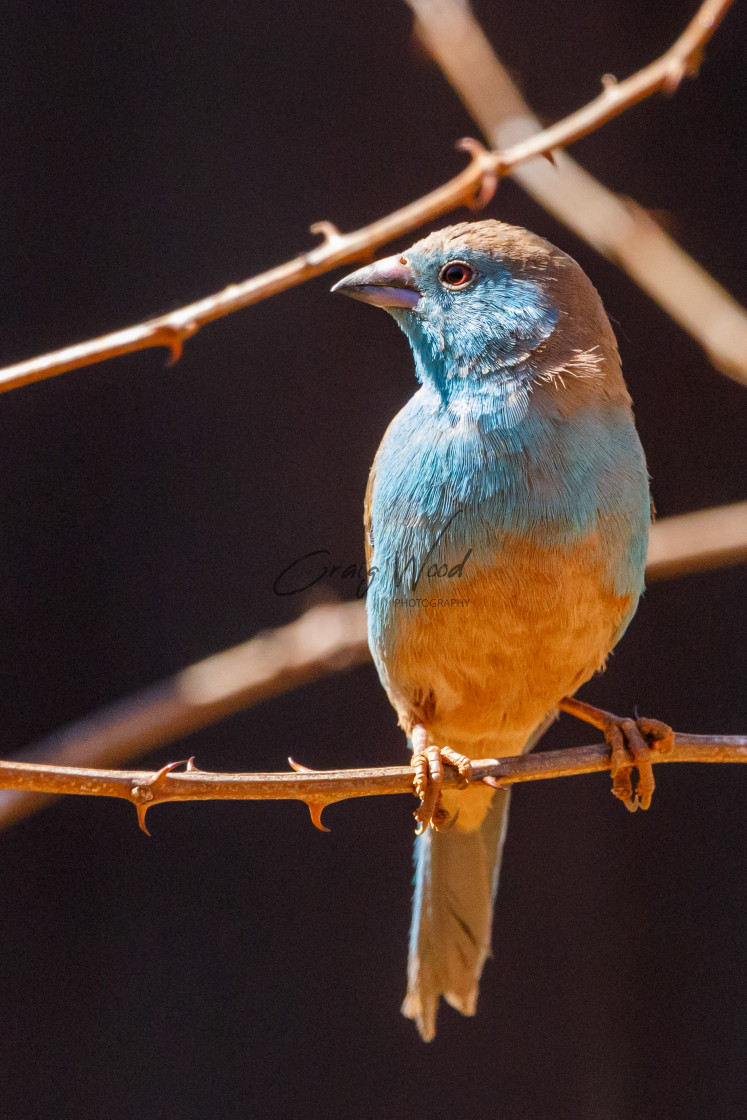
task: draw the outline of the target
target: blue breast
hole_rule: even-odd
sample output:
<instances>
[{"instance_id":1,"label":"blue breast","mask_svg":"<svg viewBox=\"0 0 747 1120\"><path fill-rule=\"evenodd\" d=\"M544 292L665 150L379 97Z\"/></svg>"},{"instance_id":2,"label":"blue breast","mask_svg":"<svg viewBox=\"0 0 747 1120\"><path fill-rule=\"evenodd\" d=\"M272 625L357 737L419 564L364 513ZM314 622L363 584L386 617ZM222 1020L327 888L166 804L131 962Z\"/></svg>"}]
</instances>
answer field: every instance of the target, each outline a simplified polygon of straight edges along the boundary
<instances>
[{"instance_id":1,"label":"blue breast","mask_svg":"<svg viewBox=\"0 0 747 1120\"><path fill-rule=\"evenodd\" d=\"M382 646L402 615L392 605L399 596L433 593L426 576L432 566L453 568L469 553L464 575L490 566L510 534L519 534L543 548L574 543L599 527L608 526L609 554L605 580L613 594L638 596L642 592L649 520L649 488L644 456L630 410L619 403L600 400L568 417L555 410L533 408L531 380L518 374L487 383L474 382L468 391L448 395L427 381L389 426L375 461L370 511L373 574L368 595L369 631L373 650Z\"/></svg>"}]
</instances>

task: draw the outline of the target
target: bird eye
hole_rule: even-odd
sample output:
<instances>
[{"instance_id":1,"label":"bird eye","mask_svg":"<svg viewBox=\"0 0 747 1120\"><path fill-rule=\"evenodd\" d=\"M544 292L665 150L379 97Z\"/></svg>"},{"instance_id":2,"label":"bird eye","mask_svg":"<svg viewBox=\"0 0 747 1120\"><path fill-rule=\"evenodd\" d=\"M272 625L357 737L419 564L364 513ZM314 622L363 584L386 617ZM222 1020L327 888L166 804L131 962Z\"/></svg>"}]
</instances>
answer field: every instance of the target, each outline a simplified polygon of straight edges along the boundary
<instances>
[{"instance_id":1,"label":"bird eye","mask_svg":"<svg viewBox=\"0 0 747 1120\"><path fill-rule=\"evenodd\" d=\"M461 261L451 261L444 265L439 274L439 282L446 288L452 290L459 290L465 288L473 281L475 274L473 269L467 264Z\"/></svg>"}]
</instances>

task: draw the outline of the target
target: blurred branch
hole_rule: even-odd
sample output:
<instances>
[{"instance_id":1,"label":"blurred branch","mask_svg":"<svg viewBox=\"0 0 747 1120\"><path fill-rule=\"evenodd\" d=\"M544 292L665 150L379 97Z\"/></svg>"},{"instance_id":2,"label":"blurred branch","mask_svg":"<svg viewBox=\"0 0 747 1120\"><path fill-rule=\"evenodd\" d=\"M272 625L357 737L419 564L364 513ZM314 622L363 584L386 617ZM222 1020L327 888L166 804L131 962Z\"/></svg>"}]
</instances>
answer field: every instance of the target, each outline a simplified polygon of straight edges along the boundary
<instances>
[{"instance_id":1,"label":"blurred branch","mask_svg":"<svg viewBox=\"0 0 747 1120\"><path fill-rule=\"evenodd\" d=\"M747 501L665 518L655 523L651 530L647 558L646 577L648 582L733 564L747 559Z\"/></svg>"},{"instance_id":2,"label":"blurred branch","mask_svg":"<svg viewBox=\"0 0 747 1120\"><path fill-rule=\"evenodd\" d=\"M706 0L680 37L660 58L620 83L607 84L601 94L587 105L547 129L523 139L502 151L487 152L475 141L462 142L471 155L470 165L460 174L432 192L381 219L350 234L341 234L330 222L319 222L310 228L324 238L321 246L269 271L158 318L0 370L0 392L120 355L152 347L170 348L172 362L179 358L184 341L207 323L301 283L341 265L369 257L373 250L461 205L480 206L489 201L498 178L523 163L571 143L658 90L673 92L684 77L696 71L702 52L733 0Z\"/></svg>"},{"instance_id":3,"label":"blurred branch","mask_svg":"<svg viewBox=\"0 0 747 1120\"><path fill-rule=\"evenodd\" d=\"M314 607L290 625L259 634L243 644L198 662L160 683L139 692L41 740L23 752L24 762L82 766L119 765L257 703L333 672L370 660L366 631L365 607L361 601ZM660 579L747 559L747 502L659 520L650 531L647 579ZM0 791L0 828L7 827L39 809L50 799L17 786Z\"/></svg>"},{"instance_id":4,"label":"blurred branch","mask_svg":"<svg viewBox=\"0 0 747 1120\"><path fill-rule=\"evenodd\" d=\"M747 382L747 312L636 203L614 194L563 152L555 154L555 169L542 159L515 167L510 174L536 201L608 259L617 264L679 324L701 344L716 368L738 381ZM405 0L416 16L416 32L493 147L511 146L526 137L543 135L542 127L493 50L466 0ZM701 11L679 42L684 53L672 57L674 80L699 63L698 47L692 48L699 20L707 20L714 14ZM611 92L619 88L609 74L605 79Z\"/></svg>"},{"instance_id":5,"label":"blurred branch","mask_svg":"<svg viewBox=\"0 0 747 1120\"><path fill-rule=\"evenodd\" d=\"M23 752L24 761L87 766L118 765L276 695L370 659L366 633L365 610L361 602L313 607L291 624L258 634L244 643L203 660L162 681L46 737ZM4 788L0 793L0 828L7 827L44 806L48 799Z\"/></svg>"},{"instance_id":6,"label":"blurred branch","mask_svg":"<svg viewBox=\"0 0 747 1120\"><path fill-rule=\"evenodd\" d=\"M413 793L413 772L411 766L313 772L300 767L301 773L215 774L192 769L176 774L168 765L157 772L98 770L7 761L0 761L0 784L13 789L58 794L117 797L135 804L142 829L147 809L164 802L203 800L267 800L290 799L304 801L309 807L314 825L322 829L321 812L326 805L350 798ZM475 782L489 776L507 786L522 782L610 770L610 748L605 744L499 759L487 759L471 763ZM674 747L664 755L652 748L651 762L747 763L747 736L676 735ZM446 765L444 787L456 787L461 779L454 769Z\"/></svg>"}]
</instances>

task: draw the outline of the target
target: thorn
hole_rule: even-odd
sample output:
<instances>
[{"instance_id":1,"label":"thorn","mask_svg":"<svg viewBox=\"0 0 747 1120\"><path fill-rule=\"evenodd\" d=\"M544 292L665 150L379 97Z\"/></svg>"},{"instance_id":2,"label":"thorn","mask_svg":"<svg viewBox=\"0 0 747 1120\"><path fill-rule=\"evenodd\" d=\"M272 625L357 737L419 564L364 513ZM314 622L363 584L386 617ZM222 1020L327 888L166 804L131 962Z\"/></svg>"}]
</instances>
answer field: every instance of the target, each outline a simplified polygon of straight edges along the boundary
<instances>
[{"instance_id":1,"label":"thorn","mask_svg":"<svg viewBox=\"0 0 747 1120\"><path fill-rule=\"evenodd\" d=\"M680 59L677 59L670 65L668 73L664 81L662 88L666 94L671 95L675 93L685 76L697 72L697 63L693 69L689 69L688 64Z\"/></svg>"},{"instance_id":2,"label":"thorn","mask_svg":"<svg viewBox=\"0 0 747 1120\"><path fill-rule=\"evenodd\" d=\"M543 157L554 167L557 168L557 162L555 156L554 151L550 150L543 153Z\"/></svg>"},{"instance_id":3,"label":"thorn","mask_svg":"<svg viewBox=\"0 0 747 1120\"><path fill-rule=\"evenodd\" d=\"M183 351L183 341L180 335L175 332L170 341L164 343L170 349L170 355L166 363L168 368L172 367L177 363L181 356Z\"/></svg>"},{"instance_id":4,"label":"thorn","mask_svg":"<svg viewBox=\"0 0 747 1120\"><path fill-rule=\"evenodd\" d=\"M184 339L192 336L198 328L196 323L187 323L181 326L174 326L164 323L155 329L155 340L158 345L162 345L170 350L170 355L167 361L167 368L175 365L182 355Z\"/></svg>"},{"instance_id":5,"label":"thorn","mask_svg":"<svg viewBox=\"0 0 747 1120\"><path fill-rule=\"evenodd\" d=\"M152 787L160 783L167 775L178 767L183 765L189 770L189 762L194 760L180 760L165 765L150 778L147 782L142 784Z\"/></svg>"},{"instance_id":6,"label":"thorn","mask_svg":"<svg viewBox=\"0 0 747 1120\"><path fill-rule=\"evenodd\" d=\"M179 766L185 765L188 770L193 769L194 758L187 760L181 760L167 764L141 784L133 787L131 793L134 800L137 813L139 826L146 835L151 835L145 824L145 818L147 810L167 798L158 797L153 791L165 778L171 772Z\"/></svg>"},{"instance_id":7,"label":"thorn","mask_svg":"<svg viewBox=\"0 0 747 1120\"><path fill-rule=\"evenodd\" d=\"M147 803L136 806L139 827L149 838L151 835L145 823L145 818L147 810L150 806Z\"/></svg>"},{"instance_id":8,"label":"thorn","mask_svg":"<svg viewBox=\"0 0 747 1120\"><path fill-rule=\"evenodd\" d=\"M484 144L478 139L474 137L463 137L456 142L455 146L457 150L468 152L474 158L478 158L487 152Z\"/></svg>"},{"instance_id":9,"label":"thorn","mask_svg":"<svg viewBox=\"0 0 747 1120\"><path fill-rule=\"evenodd\" d=\"M192 756L187 762L185 768L187 772L204 772L195 766L194 761L195 756Z\"/></svg>"},{"instance_id":10,"label":"thorn","mask_svg":"<svg viewBox=\"0 0 747 1120\"><path fill-rule=\"evenodd\" d=\"M498 184L498 176L493 172L486 171L483 176L482 184L480 188L469 205L470 209L477 211L485 207L492 199L496 191Z\"/></svg>"},{"instance_id":11,"label":"thorn","mask_svg":"<svg viewBox=\"0 0 747 1120\"><path fill-rule=\"evenodd\" d=\"M296 762L290 757L288 757L288 761L292 769L297 772L302 773L310 773L317 772L312 769L302 764Z\"/></svg>"},{"instance_id":12,"label":"thorn","mask_svg":"<svg viewBox=\"0 0 747 1120\"><path fill-rule=\"evenodd\" d=\"M685 72L688 77L696 77L704 60L704 49L701 44L689 57L685 65Z\"/></svg>"},{"instance_id":13,"label":"thorn","mask_svg":"<svg viewBox=\"0 0 747 1120\"><path fill-rule=\"evenodd\" d=\"M321 236L325 245L329 245L341 239L343 236L337 227L331 222L326 220L322 220L313 223L309 228L310 233Z\"/></svg>"},{"instance_id":14,"label":"thorn","mask_svg":"<svg viewBox=\"0 0 747 1120\"><path fill-rule=\"evenodd\" d=\"M605 91L612 89L618 84L616 77L610 73L604 73L601 78L601 83Z\"/></svg>"},{"instance_id":15,"label":"thorn","mask_svg":"<svg viewBox=\"0 0 747 1120\"><path fill-rule=\"evenodd\" d=\"M310 812L312 822L315 828L323 832L330 832L330 830L323 825L321 819L322 813L324 809L329 802L306 802Z\"/></svg>"},{"instance_id":16,"label":"thorn","mask_svg":"<svg viewBox=\"0 0 747 1120\"><path fill-rule=\"evenodd\" d=\"M330 254L334 252L335 248L345 244L346 239L333 223L325 220L313 223L309 228L311 233L321 236L322 240L320 244L302 255L308 266L315 267L320 263L327 260Z\"/></svg>"},{"instance_id":17,"label":"thorn","mask_svg":"<svg viewBox=\"0 0 747 1120\"><path fill-rule=\"evenodd\" d=\"M459 140L456 144L457 150L465 151L471 156L472 162L479 162L483 164L483 175L481 185L473 197L467 204L471 210L479 210L490 202L498 186L498 176L493 166L485 166L485 159L489 154L484 145L478 140L472 137L466 137Z\"/></svg>"},{"instance_id":18,"label":"thorn","mask_svg":"<svg viewBox=\"0 0 747 1120\"><path fill-rule=\"evenodd\" d=\"M487 776L482 779L483 783L488 785L498 790L505 790L506 788L500 781L495 778L491 776Z\"/></svg>"}]
</instances>

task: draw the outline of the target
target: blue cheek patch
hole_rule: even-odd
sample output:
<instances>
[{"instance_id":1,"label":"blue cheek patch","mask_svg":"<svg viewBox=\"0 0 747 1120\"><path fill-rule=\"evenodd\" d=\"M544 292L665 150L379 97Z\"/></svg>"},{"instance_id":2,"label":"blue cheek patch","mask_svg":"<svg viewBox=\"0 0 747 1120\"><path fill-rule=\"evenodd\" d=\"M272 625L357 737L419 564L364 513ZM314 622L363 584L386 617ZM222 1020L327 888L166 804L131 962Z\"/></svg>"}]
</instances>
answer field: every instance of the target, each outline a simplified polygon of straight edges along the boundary
<instances>
[{"instance_id":1,"label":"blue cheek patch","mask_svg":"<svg viewBox=\"0 0 747 1120\"><path fill-rule=\"evenodd\" d=\"M558 321L560 313L551 303L538 282L516 278L492 261L489 273L481 276L473 287L458 292L447 291L426 276L420 284L422 297L415 310L389 309L408 339L414 352L417 376L422 383L430 382L446 394L450 382L500 375L525 360L535 348L549 337Z\"/></svg>"}]
</instances>

